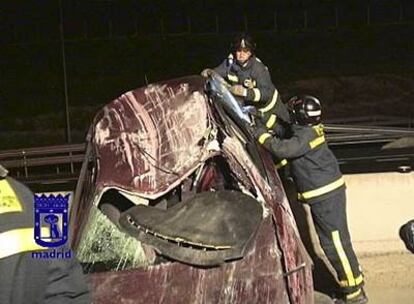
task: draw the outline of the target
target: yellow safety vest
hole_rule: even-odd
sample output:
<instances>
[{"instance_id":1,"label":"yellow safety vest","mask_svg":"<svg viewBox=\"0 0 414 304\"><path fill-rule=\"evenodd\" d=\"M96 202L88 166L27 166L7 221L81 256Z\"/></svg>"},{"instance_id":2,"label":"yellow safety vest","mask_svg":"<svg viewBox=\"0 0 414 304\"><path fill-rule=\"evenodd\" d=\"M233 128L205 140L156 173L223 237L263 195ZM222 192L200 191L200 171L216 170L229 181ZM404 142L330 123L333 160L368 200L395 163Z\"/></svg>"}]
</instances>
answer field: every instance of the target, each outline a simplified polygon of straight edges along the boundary
<instances>
[{"instance_id":1,"label":"yellow safety vest","mask_svg":"<svg viewBox=\"0 0 414 304\"><path fill-rule=\"evenodd\" d=\"M48 249L35 243L34 236L34 227L27 227L23 228L18 228L2 232L0 232L0 259L16 254L24 252L43 250ZM0 179L0 225L1 223L1 218L4 214L13 212L18 213L23 212L23 207L18 197L6 179ZM48 228L42 228L43 230Z\"/></svg>"}]
</instances>

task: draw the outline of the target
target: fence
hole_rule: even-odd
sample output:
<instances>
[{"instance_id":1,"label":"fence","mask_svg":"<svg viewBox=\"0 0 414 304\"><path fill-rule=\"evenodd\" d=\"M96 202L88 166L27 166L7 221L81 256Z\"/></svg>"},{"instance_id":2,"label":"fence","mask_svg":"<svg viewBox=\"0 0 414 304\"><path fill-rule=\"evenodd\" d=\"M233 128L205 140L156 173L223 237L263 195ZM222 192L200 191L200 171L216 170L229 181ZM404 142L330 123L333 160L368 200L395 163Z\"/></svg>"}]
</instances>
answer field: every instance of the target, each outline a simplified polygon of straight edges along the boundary
<instances>
[{"instance_id":1,"label":"fence","mask_svg":"<svg viewBox=\"0 0 414 304\"><path fill-rule=\"evenodd\" d=\"M350 26L370 26L384 24L397 24L414 23L414 4L407 0L379 0L375 1L328 1L321 3L312 3L307 6L296 4L284 5L282 0L271 4L249 5L241 1L230 8L220 6L219 1L198 1L193 4L176 1L167 1L156 6L150 3L137 3L131 1L120 4L113 1L89 1L74 3L63 1L63 18L59 16L58 1L52 2L45 7L34 4L16 8L12 5L0 12L4 18L0 18L0 26L3 34L0 40L5 43L17 43L36 42L53 39L58 40L60 36L59 27L63 24L65 40L143 36L152 35L188 35L230 33L245 31L257 32L268 31L301 30L318 29L322 30L340 28Z\"/></svg>"}]
</instances>

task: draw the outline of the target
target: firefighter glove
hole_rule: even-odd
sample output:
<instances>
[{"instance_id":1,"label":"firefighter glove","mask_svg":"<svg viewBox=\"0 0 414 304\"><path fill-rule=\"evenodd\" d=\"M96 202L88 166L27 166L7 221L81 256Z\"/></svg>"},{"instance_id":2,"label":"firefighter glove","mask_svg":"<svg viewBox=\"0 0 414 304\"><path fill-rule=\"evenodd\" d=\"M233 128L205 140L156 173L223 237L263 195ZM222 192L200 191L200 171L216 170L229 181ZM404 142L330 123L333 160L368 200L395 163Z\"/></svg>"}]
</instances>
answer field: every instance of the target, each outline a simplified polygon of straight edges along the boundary
<instances>
[{"instance_id":1,"label":"firefighter glove","mask_svg":"<svg viewBox=\"0 0 414 304\"><path fill-rule=\"evenodd\" d=\"M272 138L272 135L269 133L268 132L267 128L263 126L259 126L255 129L254 134L254 136L261 145L262 145L270 139Z\"/></svg>"},{"instance_id":2,"label":"firefighter glove","mask_svg":"<svg viewBox=\"0 0 414 304\"><path fill-rule=\"evenodd\" d=\"M247 113L255 117L257 117L259 114L259 112L255 106L247 105L249 106L244 106L243 108L243 112Z\"/></svg>"},{"instance_id":3,"label":"firefighter glove","mask_svg":"<svg viewBox=\"0 0 414 304\"><path fill-rule=\"evenodd\" d=\"M0 178L5 178L8 174L8 170L4 168L4 167L0 165Z\"/></svg>"},{"instance_id":4,"label":"firefighter glove","mask_svg":"<svg viewBox=\"0 0 414 304\"><path fill-rule=\"evenodd\" d=\"M201 73L201 76L207 78L213 75L214 72L215 71L209 68L204 69Z\"/></svg>"},{"instance_id":5,"label":"firefighter glove","mask_svg":"<svg viewBox=\"0 0 414 304\"><path fill-rule=\"evenodd\" d=\"M230 87L230 91L233 95L242 97L246 97L247 95L247 89L245 88L241 85L237 84Z\"/></svg>"}]
</instances>

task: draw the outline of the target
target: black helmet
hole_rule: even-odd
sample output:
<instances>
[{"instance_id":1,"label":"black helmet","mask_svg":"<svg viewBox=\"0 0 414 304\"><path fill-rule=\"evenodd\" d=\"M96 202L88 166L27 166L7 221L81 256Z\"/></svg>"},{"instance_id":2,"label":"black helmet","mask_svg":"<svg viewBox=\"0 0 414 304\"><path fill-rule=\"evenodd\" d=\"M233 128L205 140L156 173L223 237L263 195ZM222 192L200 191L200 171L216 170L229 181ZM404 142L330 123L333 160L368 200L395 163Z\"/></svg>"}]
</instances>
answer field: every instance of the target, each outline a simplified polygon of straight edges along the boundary
<instances>
[{"instance_id":1,"label":"black helmet","mask_svg":"<svg viewBox=\"0 0 414 304\"><path fill-rule=\"evenodd\" d=\"M255 52L256 46L255 42L254 41L251 36L248 35L244 33L236 37L231 45L232 50L235 52L238 50L243 49L249 49L252 54Z\"/></svg>"},{"instance_id":2,"label":"black helmet","mask_svg":"<svg viewBox=\"0 0 414 304\"><path fill-rule=\"evenodd\" d=\"M316 98L312 96L306 95L296 96L291 98L288 102L288 109L291 116L293 122L300 125L315 125L321 122L321 106L320 101Z\"/></svg>"},{"instance_id":3,"label":"black helmet","mask_svg":"<svg viewBox=\"0 0 414 304\"><path fill-rule=\"evenodd\" d=\"M403 241L407 249L414 253L414 220L411 220L405 224L402 226L401 226L399 231L400 237Z\"/></svg>"}]
</instances>

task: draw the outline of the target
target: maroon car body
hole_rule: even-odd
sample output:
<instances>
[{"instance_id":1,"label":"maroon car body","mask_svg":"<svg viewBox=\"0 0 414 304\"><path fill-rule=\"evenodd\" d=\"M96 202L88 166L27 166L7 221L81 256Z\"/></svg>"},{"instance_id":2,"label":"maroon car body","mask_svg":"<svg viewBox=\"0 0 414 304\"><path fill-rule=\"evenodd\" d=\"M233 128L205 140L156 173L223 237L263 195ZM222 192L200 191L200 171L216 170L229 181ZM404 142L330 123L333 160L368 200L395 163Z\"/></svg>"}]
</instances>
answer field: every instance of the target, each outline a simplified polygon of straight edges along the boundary
<instances>
[{"instance_id":1,"label":"maroon car body","mask_svg":"<svg viewBox=\"0 0 414 304\"><path fill-rule=\"evenodd\" d=\"M86 158L82 168L71 212L70 229L71 243L79 258L89 272L94 303L313 303L312 263L303 246L285 193L270 156L247 137L223 107L217 106L205 91L205 80L197 75L154 84L125 93L104 107L96 116L88 134ZM211 160L218 160L230 168L232 182L244 193L254 198L263 211L258 229L244 251L242 258L205 267L171 259L157 259L159 250L150 245L140 242L126 232L117 221L119 215L138 204L152 205L179 188L181 201L204 191L216 191L218 181L214 182L215 174L222 167ZM170 246L180 246L179 242Z\"/></svg>"}]
</instances>

